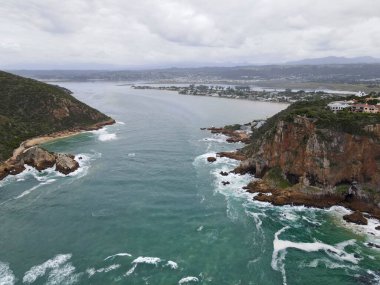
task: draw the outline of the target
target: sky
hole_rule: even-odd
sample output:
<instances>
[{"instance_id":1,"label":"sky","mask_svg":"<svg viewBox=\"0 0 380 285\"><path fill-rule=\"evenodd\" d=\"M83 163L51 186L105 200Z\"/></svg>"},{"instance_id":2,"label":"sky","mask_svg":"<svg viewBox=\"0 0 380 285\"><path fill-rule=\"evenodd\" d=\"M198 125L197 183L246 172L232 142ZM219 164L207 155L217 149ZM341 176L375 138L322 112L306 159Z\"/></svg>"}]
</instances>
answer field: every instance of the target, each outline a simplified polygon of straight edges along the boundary
<instances>
[{"instance_id":1,"label":"sky","mask_svg":"<svg viewBox=\"0 0 380 285\"><path fill-rule=\"evenodd\" d=\"M278 63L308 58L331 56L343 56L347 57L364 56L380 57L380 0L106 0L0 0L0 69L103 69L164 67L221 66Z\"/></svg>"}]
</instances>

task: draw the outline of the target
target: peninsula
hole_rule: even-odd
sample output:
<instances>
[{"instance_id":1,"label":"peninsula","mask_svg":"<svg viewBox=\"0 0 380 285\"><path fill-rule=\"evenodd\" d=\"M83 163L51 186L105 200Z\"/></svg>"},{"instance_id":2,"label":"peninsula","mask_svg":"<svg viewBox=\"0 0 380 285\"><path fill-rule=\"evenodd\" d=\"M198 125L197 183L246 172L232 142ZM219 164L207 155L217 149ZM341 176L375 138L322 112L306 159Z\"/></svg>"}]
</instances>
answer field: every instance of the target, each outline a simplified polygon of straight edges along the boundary
<instances>
[{"instance_id":1,"label":"peninsula","mask_svg":"<svg viewBox=\"0 0 380 285\"><path fill-rule=\"evenodd\" d=\"M99 129L105 125L114 124L113 119L78 100L71 95L71 91L61 87L52 85L0 71L0 180L9 175L14 175L24 170L24 164L28 164L40 170L56 165L56 170L66 174L78 168L78 164L72 155L68 155L51 153L37 146L42 143L55 139L75 134L81 131Z\"/></svg>"}]
</instances>

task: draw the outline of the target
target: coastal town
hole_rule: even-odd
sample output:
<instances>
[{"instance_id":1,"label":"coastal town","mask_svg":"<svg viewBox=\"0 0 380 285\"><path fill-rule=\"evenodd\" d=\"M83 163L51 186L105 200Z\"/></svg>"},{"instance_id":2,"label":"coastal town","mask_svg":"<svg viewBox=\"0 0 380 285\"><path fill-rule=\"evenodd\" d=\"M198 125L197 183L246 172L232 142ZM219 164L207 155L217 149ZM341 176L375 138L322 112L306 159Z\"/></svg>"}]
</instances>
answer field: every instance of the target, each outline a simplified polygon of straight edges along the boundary
<instances>
[{"instance_id":1,"label":"coastal town","mask_svg":"<svg viewBox=\"0 0 380 285\"><path fill-rule=\"evenodd\" d=\"M300 101L309 101L319 99L328 99L338 95L344 97L351 95L349 91L347 94L337 94L318 90L312 91L299 90L283 89L285 90L269 89L253 88L249 86L233 86L211 85L197 85L191 84L187 86L166 86L146 85L142 86L134 85L132 87L133 89L142 90L150 89L157 90L174 91L181 95L206 96L211 97L233 99L239 99L255 101L273 102L292 103Z\"/></svg>"}]
</instances>

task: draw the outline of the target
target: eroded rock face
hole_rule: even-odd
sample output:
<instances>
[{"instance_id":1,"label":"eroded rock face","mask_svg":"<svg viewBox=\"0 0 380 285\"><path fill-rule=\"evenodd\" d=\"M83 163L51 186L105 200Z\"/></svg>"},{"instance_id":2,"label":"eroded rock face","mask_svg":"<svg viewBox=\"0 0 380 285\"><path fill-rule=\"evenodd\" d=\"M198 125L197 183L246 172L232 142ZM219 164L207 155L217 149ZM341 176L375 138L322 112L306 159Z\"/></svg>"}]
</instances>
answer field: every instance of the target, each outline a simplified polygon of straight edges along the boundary
<instances>
[{"instance_id":1,"label":"eroded rock face","mask_svg":"<svg viewBox=\"0 0 380 285\"><path fill-rule=\"evenodd\" d=\"M54 166L54 165L56 161L55 155L42 148L35 146L25 150L23 153L21 153L17 159L24 162L24 163L34 167L35 168L40 171L48 168Z\"/></svg>"},{"instance_id":2,"label":"eroded rock face","mask_svg":"<svg viewBox=\"0 0 380 285\"><path fill-rule=\"evenodd\" d=\"M79 168L79 164L74 158L74 156L66 154L56 154L56 170L66 175L72 172L73 172Z\"/></svg>"},{"instance_id":3,"label":"eroded rock face","mask_svg":"<svg viewBox=\"0 0 380 285\"><path fill-rule=\"evenodd\" d=\"M355 211L354 213L347 215L343 216L343 218L345 221L361 225L367 225L368 223L367 219L366 219L360 211Z\"/></svg>"},{"instance_id":4,"label":"eroded rock face","mask_svg":"<svg viewBox=\"0 0 380 285\"><path fill-rule=\"evenodd\" d=\"M349 183L356 181L380 194L380 143L371 136L359 136L317 128L313 121L304 117L296 116L292 122L278 121L273 131L269 132L253 142L249 147L247 154L249 158L241 163L235 172L245 173L254 171L257 177L263 177L268 169L279 167L285 174L295 178L305 185L316 186L333 191L335 186L344 183ZM372 126L376 136L378 127Z\"/></svg>"}]
</instances>

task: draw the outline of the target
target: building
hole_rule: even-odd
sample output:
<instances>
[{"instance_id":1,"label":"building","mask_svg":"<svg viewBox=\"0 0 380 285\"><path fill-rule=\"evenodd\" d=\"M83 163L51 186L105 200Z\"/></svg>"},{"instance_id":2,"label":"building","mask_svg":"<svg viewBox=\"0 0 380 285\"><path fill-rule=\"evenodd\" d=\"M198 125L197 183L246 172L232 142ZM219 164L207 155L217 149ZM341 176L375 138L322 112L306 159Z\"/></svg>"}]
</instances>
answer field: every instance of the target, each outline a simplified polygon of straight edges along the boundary
<instances>
[{"instance_id":1,"label":"building","mask_svg":"<svg viewBox=\"0 0 380 285\"><path fill-rule=\"evenodd\" d=\"M356 96L359 97L363 97L367 95L365 92L361 91L360 91L356 93Z\"/></svg>"},{"instance_id":2,"label":"building","mask_svg":"<svg viewBox=\"0 0 380 285\"><path fill-rule=\"evenodd\" d=\"M330 110L334 112L336 112L344 110L350 108L351 106L348 102L344 101L334 101L336 102L332 102L327 105Z\"/></svg>"},{"instance_id":3,"label":"building","mask_svg":"<svg viewBox=\"0 0 380 285\"><path fill-rule=\"evenodd\" d=\"M351 105L351 111L355 112L368 113L378 113L379 111L378 106L374 105L362 104L355 104Z\"/></svg>"}]
</instances>

